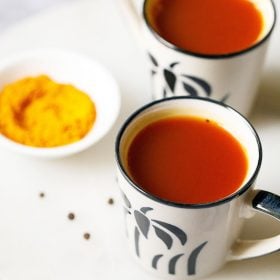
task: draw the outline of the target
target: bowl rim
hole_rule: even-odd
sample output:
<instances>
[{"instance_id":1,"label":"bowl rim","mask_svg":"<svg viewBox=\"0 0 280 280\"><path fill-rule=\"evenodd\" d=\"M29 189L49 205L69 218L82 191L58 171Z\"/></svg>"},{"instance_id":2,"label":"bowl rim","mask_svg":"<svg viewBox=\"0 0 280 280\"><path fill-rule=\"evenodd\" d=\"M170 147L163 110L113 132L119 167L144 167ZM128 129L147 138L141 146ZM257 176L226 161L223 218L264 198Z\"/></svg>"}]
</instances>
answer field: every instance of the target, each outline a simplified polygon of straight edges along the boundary
<instances>
[{"instance_id":1,"label":"bowl rim","mask_svg":"<svg viewBox=\"0 0 280 280\"><path fill-rule=\"evenodd\" d=\"M0 133L0 145L18 153L43 158L59 158L75 154L81 152L86 149L95 144L99 141L109 132L116 121L120 112L121 102L120 88L119 87L116 80L106 67L101 64L98 60L84 54L79 53L75 51L59 49L60 48L42 48L40 49L28 50L12 54L0 60L0 74L10 67L25 60L37 58L44 56L51 56L69 58L79 60L83 64L87 64L95 68L99 72L103 72L103 74L112 86L115 97L114 112L109 112L112 114L110 120L107 124L107 127L97 134L94 132L95 122L93 126L83 138L73 143L55 147L36 147L30 146L16 142ZM89 93L88 96L94 101ZM0 88L0 94L2 89Z\"/></svg>"}]
</instances>

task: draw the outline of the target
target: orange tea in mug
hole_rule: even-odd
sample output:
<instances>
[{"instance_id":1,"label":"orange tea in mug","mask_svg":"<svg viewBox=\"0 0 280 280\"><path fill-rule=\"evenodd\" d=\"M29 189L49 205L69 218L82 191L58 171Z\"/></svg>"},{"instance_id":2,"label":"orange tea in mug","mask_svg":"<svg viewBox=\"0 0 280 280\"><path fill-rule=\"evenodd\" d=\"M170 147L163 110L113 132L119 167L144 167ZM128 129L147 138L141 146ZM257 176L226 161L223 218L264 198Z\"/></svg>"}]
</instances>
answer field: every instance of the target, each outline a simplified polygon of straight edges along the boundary
<instances>
[{"instance_id":1,"label":"orange tea in mug","mask_svg":"<svg viewBox=\"0 0 280 280\"><path fill-rule=\"evenodd\" d=\"M152 98L156 100L176 96L186 96L207 98L226 103L245 115L249 114L255 99L262 72L262 68L270 38L276 23L276 12L273 0L143 0L142 11L140 15L133 0L120 0L125 15L134 29L134 33L145 48L150 65Z\"/></svg>"},{"instance_id":2,"label":"orange tea in mug","mask_svg":"<svg viewBox=\"0 0 280 280\"><path fill-rule=\"evenodd\" d=\"M145 105L132 114L123 124L116 140L116 158L118 166L118 182L123 199L123 206L125 210L125 223L128 243L132 253L139 263L154 274L164 279L175 280L187 279L192 280L207 276L220 269L228 260L241 260L279 251L280 243L280 235L271 238L258 240L241 240L239 236L245 219L252 217L256 210L280 220L280 196L263 190L254 189L256 178L261 167L262 155L261 142L255 130L245 118L232 108L220 102L202 98L185 97L181 96L159 100Z\"/></svg>"},{"instance_id":3,"label":"orange tea in mug","mask_svg":"<svg viewBox=\"0 0 280 280\"><path fill-rule=\"evenodd\" d=\"M163 38L167 41L178 47L195 53L208 54L224 54L236 52L246 49L256 43L261 35L264 23L262 14L254 4L248 0L152 0L148 0L146 6L146 11L148 20L155 31Z\"/></svg>"},{"instance_id":4,"label":"orange tea in mug","mask_svg":"<svg viewBox=\"0 0 280 280\"><path fill-rule=\"evenodd\" d=\"M211 201L218 201L230 195L236 191L244 180L247 174L247 156L242 146L236 138L216 123L208 119L193 117L176 116L162 119L151 123L144 127L133 139L128 150L127 161L127 166L129 174L136 183L149 193L166 200L189 204L200 203L207 203Z\"/></svg>"}]
</instances>

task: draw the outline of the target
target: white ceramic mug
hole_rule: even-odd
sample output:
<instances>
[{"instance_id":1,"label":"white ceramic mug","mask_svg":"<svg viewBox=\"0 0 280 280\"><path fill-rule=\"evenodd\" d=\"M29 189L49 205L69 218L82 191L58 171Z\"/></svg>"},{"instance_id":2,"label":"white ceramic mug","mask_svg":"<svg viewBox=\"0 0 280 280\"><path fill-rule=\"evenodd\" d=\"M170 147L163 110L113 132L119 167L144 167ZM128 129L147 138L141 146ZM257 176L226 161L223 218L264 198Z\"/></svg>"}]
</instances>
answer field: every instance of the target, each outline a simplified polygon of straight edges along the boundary
<instances>
[{"instance_id":1,"label":"white ceramic mug","mask_svg":"<svg viewBox=\"0 0 280 280\"><path fill-rule=\"evenodd\" d=\"M181 97L173 97L153 102L141 108L128 118L122 127L116 141L116 158L118 165L118 179L124 203L126 229L129 246L136 259L147 269L160 276L170 279L186 279L206 276L218 270L227 262L231 260L238 260L255 257L278 251L280 247L280 235L262 240L239 240L239 235L245 219L250 218L258 211L268 214L280 220L280 197L271 193L261 190L254 190L254 184L260 169L262 157L262 150L259 138L255 130L245 118L232 108L219 102L203 98ZM220 200L205 204L188 204L176 203L159 198L141 188L131 179L127 171L126 160L129 145L137 133L148 124L156 120L174 115L197 116L215 121L236 138L245 149L248 156L248 169L246 178L240 187L231 195Z\"/></svg>"},{"instance_id":2,"label":"white ceramic mug","mask_svg":"<svg viewBox=\"0 0 280 280\"><path fill-rule=\"evenodd\" d=\"M147 18L146 8L147 4L150 0L143 0L142 11L141 16L137 11L134 6L133 0L119 0L124 12L137 36L143 44L147 51L151 66L152 88L153 99L159 99L172 96L185 95L205 97L228 103L244 115L248 115L253 104L257 92L269 39L275 25L276 17L276 12L272 0L250 0L255 4L262 14L264 19L264 28L257 41L254 45L242 51L221 55L206 55L198 53L194 53L180 48L163 39L152 27Z\"/></svg>"}]
</instances>

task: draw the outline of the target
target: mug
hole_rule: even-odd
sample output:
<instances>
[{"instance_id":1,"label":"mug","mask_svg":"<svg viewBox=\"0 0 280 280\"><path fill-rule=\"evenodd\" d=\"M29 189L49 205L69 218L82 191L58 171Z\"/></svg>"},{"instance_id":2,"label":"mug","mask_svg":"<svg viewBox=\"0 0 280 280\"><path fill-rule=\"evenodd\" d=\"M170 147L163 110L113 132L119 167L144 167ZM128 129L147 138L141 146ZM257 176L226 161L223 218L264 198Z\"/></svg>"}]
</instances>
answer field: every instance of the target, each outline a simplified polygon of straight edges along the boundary
<instances>
[{"instance_id":1,"label":"mug","mask_svg":"<svg viewBox=\"0 0 280 280\"><path fill-rule=\"evenodd\" d=\"M227 105L220 102L198 97L194 97L173 97L152 102L139 109L126 120L117 136L115 149L118 168L118 181L122 196L125 213L125 221L128 244L137 261L148 270L159 276L169 279L194 279L209 275L222 268L228 261L245 259L260 256L278 251L280 247L280 235L262 240L240 240L239 235L245 220L254 216L256 211L271 215L280 221L280 197L264 190L255 190L254 186L261 166L262 156L262 149L260 140L254 128L242 115ZM176 115L181 116L196 116L211 120L217 123L234 136L242 145L248 155L248 168L246 180L234 193L217 201L203 204L191 204L177 203L159 198L138 186L129 176L126 166L126 158L129 145L139 131L154 120Z\"/></svg>"},{"instance_id":2,"label":"mug","mask_svg":"<svg viewBox=\"0 0 280 280\"><path fill-rule=\"evenodd\" d=\"M260 80L262 69L269 40L275 25L276 17L276 11L272 0L251 0L257 7L263 16L264 20L264 28L260 39L252 46L244 50L227 54L215 55L207 55L193 52L182 49L170 43L160 36L153 28L148 20L146 8L150 0L143 1L142 9L143 11L141 15L136 10L132 0L119 0L123 11L129 20L137 37L143 44L147 52L151 70L152 90L153 99L159 99L168 97L185 95L190 96L197 96L209 98L224 102L235 108L244 115L248 115L254 102Z\"/></svg>"}]
</instances>

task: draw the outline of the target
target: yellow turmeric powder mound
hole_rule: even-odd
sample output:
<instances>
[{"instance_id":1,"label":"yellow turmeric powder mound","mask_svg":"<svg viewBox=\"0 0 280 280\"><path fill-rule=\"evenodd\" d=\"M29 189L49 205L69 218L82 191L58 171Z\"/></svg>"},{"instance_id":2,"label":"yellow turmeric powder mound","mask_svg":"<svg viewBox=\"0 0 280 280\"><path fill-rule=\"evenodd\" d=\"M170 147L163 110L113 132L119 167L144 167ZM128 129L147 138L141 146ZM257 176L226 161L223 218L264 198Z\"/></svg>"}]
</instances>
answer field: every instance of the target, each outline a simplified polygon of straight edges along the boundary
<instances>
[{"instance_id":1,"label":"yellow turmeric powder mound","mask_svg":"<svg viewBox=\"0 0 280 280\"><path fill-rule=\"evenodd\" d=\"M96 116L95 106L89 96L80 90L69 84L60 84L55 82L45 75L35 77L27 77L5 86L0 94L0 133L14 141L30 146L39 147L54 147L69 144L79 140L85 136L93 126Z\"/></svg>"}]
</instances>

